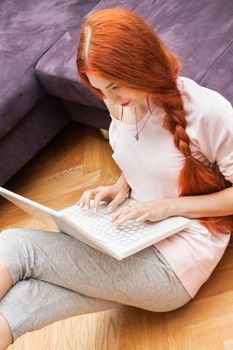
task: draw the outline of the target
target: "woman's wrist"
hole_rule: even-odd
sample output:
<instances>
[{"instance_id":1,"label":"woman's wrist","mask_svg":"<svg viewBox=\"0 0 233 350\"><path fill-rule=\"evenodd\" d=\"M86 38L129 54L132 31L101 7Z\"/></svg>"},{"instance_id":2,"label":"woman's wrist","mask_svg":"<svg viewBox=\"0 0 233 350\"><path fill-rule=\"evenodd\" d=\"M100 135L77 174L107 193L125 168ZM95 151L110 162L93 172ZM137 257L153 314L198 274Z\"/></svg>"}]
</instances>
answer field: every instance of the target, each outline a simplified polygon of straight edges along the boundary
<instances>
[{"instance_id":1,"label":"woman's wrist","mask_svg":"<svg viewBox=\"0 0 233 350\"><path fill-rule=\"evenodd\" d=\"M127 198L130 192L130 188L123 174L120 175L122 176L120 176L115 184L121 192L123 192L126 194Z\"/></svg>"},{"instance_id":2,"label":"woman's wrist","mask_svg":"<svg viewBox=\"0 0 233 350\"><path fill-rule=\"evenodd\" d=\"M165 199L167 209L168 213L168 217L175 216L185 216L185 211L180 200L180 197L176 198L173 198Z\"/></svg>"},{"instance_id":3,"label":"woman's wrist","mask_svg":"<svg viewBox=\"0 0 233 350\"><path fill-rule=\"evenodd\" d=\"M183 197L172 198L166 199L167 203L168 209L170 216L182 216L192 218L199 217L191 214L193 214L192 211L192 198L194 197L187 197L185 196Z\"/></svg>"}]
</instances>

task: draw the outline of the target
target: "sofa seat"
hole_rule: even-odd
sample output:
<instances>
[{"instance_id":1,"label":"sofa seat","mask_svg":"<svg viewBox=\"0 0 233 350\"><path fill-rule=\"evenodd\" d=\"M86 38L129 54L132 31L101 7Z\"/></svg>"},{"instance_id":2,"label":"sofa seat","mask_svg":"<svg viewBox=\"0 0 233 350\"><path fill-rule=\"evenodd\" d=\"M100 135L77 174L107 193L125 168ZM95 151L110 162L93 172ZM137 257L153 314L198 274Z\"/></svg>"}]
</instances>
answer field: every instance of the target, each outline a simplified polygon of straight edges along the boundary
<instances>
[{"instance_id":1,"label":"sofa seat","mask_svg":"<svg viewBox=\"0 0 233 350\"><path fill-rule=\"evenodd\" d=\"M182 70L182 75L189 77L200 83L204 81L208 86L208 79L221 80L221 71L215 72L212 69L207 76L207 73L210 69L224 54L231 43L233 35L233 8L232 3L228 0L205 1L205 6L200 2L189 1L184 4L184 0L175 0L161 1L145 0L142 5L141 0L130 0L126 1L112 0L103 0L98 3L94 10L111 7L123 7L134 11L138 13L148 21L174 53L175 52L180 58L183 63ZM81 103L92 107L105 108L102 103L82 86L81 86L77 75L75 61L80 28L77 28L73 31L67 31L43 56L36 65L36 74L44 89L49 93L73 103ZM217 84L213 87L221 93L225 94L225 85ZM232 81L233 73L230 65L224 72L224 76L230 76ZM228 97L233 102L233 93L230 93Z\"/></svg>"}]
</instances>

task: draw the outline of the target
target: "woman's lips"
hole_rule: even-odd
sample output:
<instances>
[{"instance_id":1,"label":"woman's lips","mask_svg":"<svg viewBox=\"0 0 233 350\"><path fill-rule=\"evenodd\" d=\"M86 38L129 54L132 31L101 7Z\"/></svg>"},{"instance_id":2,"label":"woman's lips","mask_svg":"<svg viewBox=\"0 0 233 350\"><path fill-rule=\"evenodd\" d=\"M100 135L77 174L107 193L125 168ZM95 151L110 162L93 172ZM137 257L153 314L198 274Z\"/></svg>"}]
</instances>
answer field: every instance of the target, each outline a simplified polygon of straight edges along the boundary
<instances>
[{"instance_id":1,"label":"woman's lips","mask_svg":"<svg viewBox=\"0 0 233 350\"><path fill-rule=\"evenodd\" d=\"M126 103L121 104L122 107L126 107L130 102L131 101L127 101Z\"/></svg>"}]
</instances>

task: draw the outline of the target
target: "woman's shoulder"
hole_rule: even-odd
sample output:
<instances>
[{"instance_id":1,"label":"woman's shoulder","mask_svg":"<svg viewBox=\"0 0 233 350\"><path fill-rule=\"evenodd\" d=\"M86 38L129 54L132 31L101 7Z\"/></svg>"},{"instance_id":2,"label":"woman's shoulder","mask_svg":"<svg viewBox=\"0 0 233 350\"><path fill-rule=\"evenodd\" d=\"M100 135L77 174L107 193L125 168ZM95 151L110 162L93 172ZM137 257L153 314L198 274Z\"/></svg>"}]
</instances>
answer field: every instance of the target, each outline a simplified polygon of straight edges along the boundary
<instances>
[{"instance_id":1,"label":"woman's shoulder","mask_svg":"<svg viewBox=\"0 0 233 350\"><path fill-rule=\"evenodd\" d=\"M190 138L192 146L194 146L196 152L200 151L211 163L218 162L218 166L223 175L228 179L232 179L232 155L233 133L233 109L229 101L226 99L218 92L202 86L188 78L181 78L184 98L184 107L187 113L187 132Z\"/></svg>"},{"instance_id":2,"label":"woman's shoulder","mask_svg":"<svg viewBox=\"0 0 233 350\"><path fill-rule=\"evenodd\" d=\"M191 124L191 122L199 122L204 123L212 122L216 119L221 119L222 122L233 127L233 109L231 103L222 95L218 92L209 88L203 86L191 79L186 77L180 76L178 79L178 85L182 94L184 105L184 107L187 112L187 118Z\"/></svg>"}]
</instances>

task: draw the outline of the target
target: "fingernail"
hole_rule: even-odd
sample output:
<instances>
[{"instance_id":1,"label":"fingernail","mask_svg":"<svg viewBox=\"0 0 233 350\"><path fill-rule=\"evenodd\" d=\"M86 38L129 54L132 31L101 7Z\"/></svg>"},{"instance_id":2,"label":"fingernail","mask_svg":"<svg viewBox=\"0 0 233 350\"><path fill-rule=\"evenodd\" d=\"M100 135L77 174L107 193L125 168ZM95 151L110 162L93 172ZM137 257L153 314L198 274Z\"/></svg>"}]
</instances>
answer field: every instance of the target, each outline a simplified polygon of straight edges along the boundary
<instances>
[{"instance_id":1,"label":"fingernail","mask_svg":"<svg viewBox=\"0 0 233 350\"><path fill-rule=\"evenodd\" d=\"M112 212L113 208L112 207L108 207L107 210L108 212Z\"/></svg>"}]
</instances>

